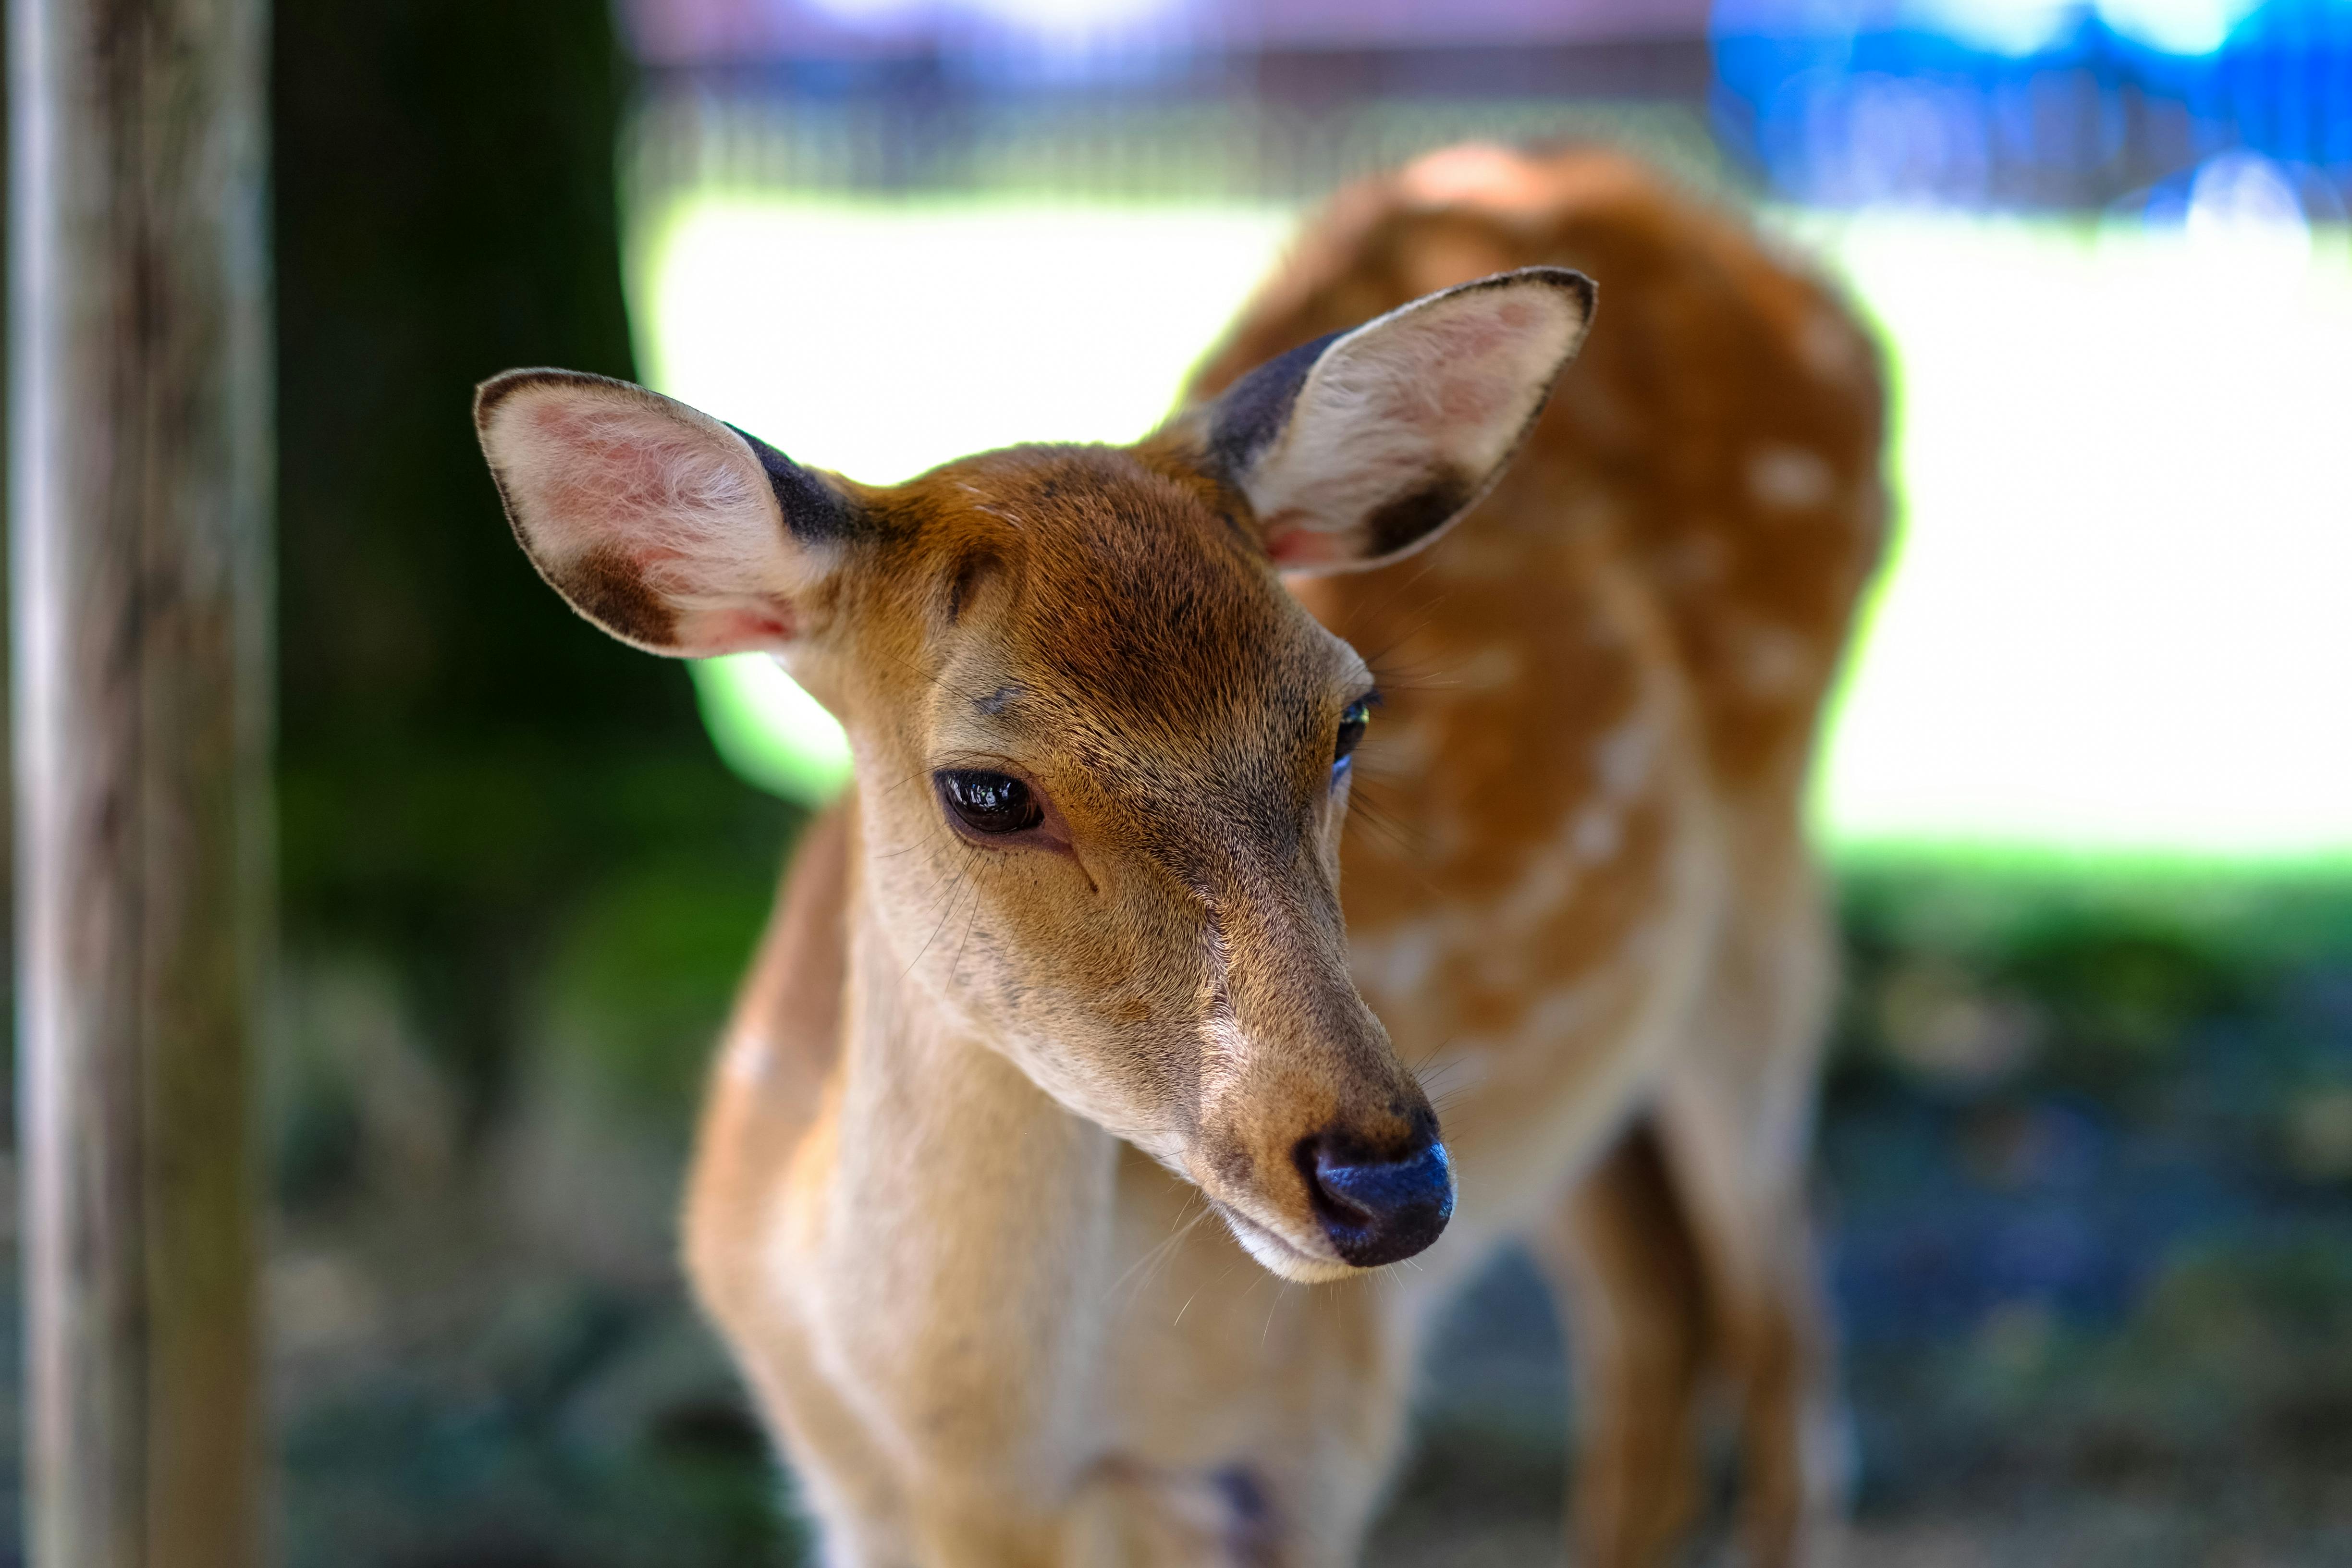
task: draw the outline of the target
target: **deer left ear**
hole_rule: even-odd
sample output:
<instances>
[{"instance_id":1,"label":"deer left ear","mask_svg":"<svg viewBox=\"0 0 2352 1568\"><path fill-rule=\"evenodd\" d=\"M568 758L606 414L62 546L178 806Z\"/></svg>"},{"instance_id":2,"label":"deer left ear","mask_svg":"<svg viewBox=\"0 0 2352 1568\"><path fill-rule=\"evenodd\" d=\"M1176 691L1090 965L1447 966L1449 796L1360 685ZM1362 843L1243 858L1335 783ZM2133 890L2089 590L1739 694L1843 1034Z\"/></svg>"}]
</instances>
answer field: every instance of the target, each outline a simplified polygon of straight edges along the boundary
<instances>
[{"instance_id":1,"label":"deer left ear","mask_svg":"<svg viewBox=\"0 0 2352 1568\"><path fill-rule=\"evenodd\" d=\"M1350 331L1304 345L1252 371L1202 413L1209 461L1252 503L1265 547L1281 572L1308 574L1368 568L1392 561L1425 544L1468 510L1499 479L1583 339L1594 305L1596 288L1585 275L1565 268L1531 267L1425 296Z\"/></svg>"},{"instance_id":2,"label":"deer left ear","mask_svg":"<svg viewBox=\"0 0 2352 1568\"><path fill-rule=\"evenodd\" d=\"M783 652L808 632L806 611L859 531L859 515L845 495L763 443L699 411L633 384L574 372L541 369L509 371L481 384L475 402L478 433L518 539L540 573L580 614L622 641L660 655L699 658L748 650Z\"/></svg>"}]
</instances>

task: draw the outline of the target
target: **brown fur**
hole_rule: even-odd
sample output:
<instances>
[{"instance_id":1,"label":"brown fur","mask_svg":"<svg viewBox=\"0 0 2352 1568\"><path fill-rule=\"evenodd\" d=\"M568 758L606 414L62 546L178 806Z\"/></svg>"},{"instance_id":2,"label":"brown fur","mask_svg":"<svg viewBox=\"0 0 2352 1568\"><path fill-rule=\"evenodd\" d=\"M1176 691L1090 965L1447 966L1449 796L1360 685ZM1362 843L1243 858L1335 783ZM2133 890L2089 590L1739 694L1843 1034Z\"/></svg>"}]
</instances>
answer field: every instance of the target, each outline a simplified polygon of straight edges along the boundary
<instances>
[{"instance_id":1,"label":"brown fur","mask_svg":"<svg viewBox=\"0 0 2352 1568\"><path fill-rule=\"evenodd\" d=\"M1453 536L1405 563L1299 588L1330 637L1284 595L1245 516L1182 424L1134 449L1029 447L956 462L895 490L854 490L872 524L813 609L817 651L793 668L848 723L859 753L857 802L814 827L714 1072L687 1212L687 1260L845 1564L1338 1563L1350 1561L1399 1447L1412 1342L1438 1300L1505 1237L1528 1237L1574 1303L1594 1407L1579 1516L1590 1563L1660 1562L1694 1504L1693 1405L1708 1362L1727 1367L1742 1395L1749 1545L1768 1563L1805 1557L1834 1513L1836 1474L1801 1184L1830 952L1797 814L1819 707L1879 538L1880 391L1869 343L1817 283L1620 159L1460 150L1345 194L1199 376L1203 396L1274 354L1446 285L1534 262L1580 266L1602 286L1600 322L1514 469ZM1297 1140L1320 1127L1392 1143L1429 1102L1391 1033L1435 1089L1461 1184L1454 1226L1413 1268L1301 1286L1268 1278L1203 1213L1207 1198L1268 1228L1304 1224ZM971 846L943 826L928 774L958 764L1020 772L1049 798L1069 855ZM1351 647L1370 655L1388 698L1361 754L1363 805L1346 841L1347 930L1338 904L1340 805L1323 802L1331 730L1366 679Z\"/></svg>"}]
</instances>

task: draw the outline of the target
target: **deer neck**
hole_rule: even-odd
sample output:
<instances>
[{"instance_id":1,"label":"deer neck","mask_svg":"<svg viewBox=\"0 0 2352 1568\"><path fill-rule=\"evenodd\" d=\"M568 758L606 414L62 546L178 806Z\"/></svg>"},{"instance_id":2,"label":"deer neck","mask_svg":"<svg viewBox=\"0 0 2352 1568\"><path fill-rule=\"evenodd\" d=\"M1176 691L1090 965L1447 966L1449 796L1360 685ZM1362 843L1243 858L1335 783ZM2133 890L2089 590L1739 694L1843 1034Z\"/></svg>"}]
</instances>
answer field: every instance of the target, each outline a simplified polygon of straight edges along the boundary
<instances>
[{"instance_id":1,"label":"deer neck","mask_svg":"<svg viewBox=\"0 0 2352 1568\"><path fill-rule=\"evenodd\" d=\"M1114 1135L1057 1104L1007 1058L959 1022L922 987L905 978L906 960L864 900L853 917L841 1131L845 1152L856 1143L859 1180L873 1198L915 1202L980 1223L1001 1205L1015 1215L1055 1214L1054 1225L1065 1224L1074 1205L1090 1210L1107 1205L1117 1155Z\"/></svg>"},{"instance_id":2,"label":"deer neck","mask_svg":"<svg viewBox=\"0 0 2352 1568\"><path fill-rule=\"evenodd\" d=\"M848 1291L861 1322L909 1371L962 1394L936 1407L996 1414L992 1421L1026 1410L1043 1431L1076 1432L1090 1392L1081 1372L1097 1338L1111 1247L1118 1142L1108 1131L1059 1106L1001 1053L957 1025L923 988L904 978L907 963L865 899L853 907L844 1053L827 1238L829 1291Z\"/></svg>"}]
</instances>

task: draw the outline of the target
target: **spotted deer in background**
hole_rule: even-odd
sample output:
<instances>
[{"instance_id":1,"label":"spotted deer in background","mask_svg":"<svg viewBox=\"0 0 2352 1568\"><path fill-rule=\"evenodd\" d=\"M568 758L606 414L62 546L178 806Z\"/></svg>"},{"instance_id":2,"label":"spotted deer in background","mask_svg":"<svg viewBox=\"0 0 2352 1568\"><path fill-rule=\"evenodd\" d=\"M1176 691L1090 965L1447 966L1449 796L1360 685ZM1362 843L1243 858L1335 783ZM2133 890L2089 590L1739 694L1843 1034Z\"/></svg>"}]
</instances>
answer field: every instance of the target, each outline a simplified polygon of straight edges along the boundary
<instances>
[{"instance_id":1,"label":"spotted deer in background","mask_svg":"<svg viewBox=\"0 0 2352 1568\"><path fill-rule=\"evenodd\" d=\"M1871 345L1825 289L1728 222L1615 157L1460 148L1341 195L1197 376L1184 411L1135 447L1016 447L879 489L800 467L755 437L635 386L557 371L509 372L480 390L477 421L518 536L548 581L605 631L656 654L772 653L845 723L857 761L853 795L808 828L712 1074L685 1215L687 1260L841 1566L1349 1563L1399 1454L1415 1344L1452 1290L1510 1238L1532 1248L1569 1308L1586 1433L1571 1517L1587 1563L1663 1562L1697 1510L1699 1405L1719 1377L1740 1413L1744 1541L1759 1563L1814 1559L1835 1521L1842 1456L1802 1193L1832 946L1800 813L1818 713L1880 536L1881 389ZM1359 789L1381 820L1342 834Z\"/></svg>"}]
</instances>

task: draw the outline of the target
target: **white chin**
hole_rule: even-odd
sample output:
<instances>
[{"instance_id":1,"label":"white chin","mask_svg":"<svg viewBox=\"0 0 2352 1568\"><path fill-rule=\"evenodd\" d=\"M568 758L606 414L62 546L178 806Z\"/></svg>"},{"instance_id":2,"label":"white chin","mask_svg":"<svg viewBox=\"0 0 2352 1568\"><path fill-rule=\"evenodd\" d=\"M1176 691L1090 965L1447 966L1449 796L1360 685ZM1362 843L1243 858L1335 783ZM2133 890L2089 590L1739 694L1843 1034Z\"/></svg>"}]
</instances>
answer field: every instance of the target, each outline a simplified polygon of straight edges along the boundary
<instances>
[{"instance_id":1,"label":"white chin","mask_svg":"<svg viewBox=\"0 0 2352 1568\"><path fill-rule=\"evenodd\" d=\"M1331 1282L1364 1272L1340 1260L1307 1254L1265 1227L1221 1203L1214 1205L1236 1239L1250 1256L1274 1275L1290 1281L1311 1284Z\"/></svg>"}]
</instances>

